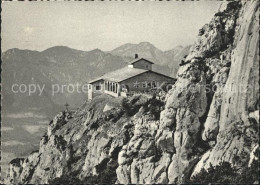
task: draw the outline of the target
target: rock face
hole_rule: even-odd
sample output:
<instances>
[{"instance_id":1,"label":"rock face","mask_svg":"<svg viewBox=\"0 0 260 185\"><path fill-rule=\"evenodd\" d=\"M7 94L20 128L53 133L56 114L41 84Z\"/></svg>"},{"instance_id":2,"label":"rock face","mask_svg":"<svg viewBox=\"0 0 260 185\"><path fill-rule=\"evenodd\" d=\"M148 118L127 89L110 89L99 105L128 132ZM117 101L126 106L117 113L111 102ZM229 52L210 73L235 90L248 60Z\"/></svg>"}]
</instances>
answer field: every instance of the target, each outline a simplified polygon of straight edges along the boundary
<instances>
[{"instance_id":1,"label":"rock face","mask_svg":"<svg viewBox=\"0 0 260 185\"><path fill-rule=\"evenodd\" d=\"M234 167L243 168L246 162L249 167L258 158L255 154L258 147L259 103L259 58L258 54L259 36L258 12L259 2L255 1L239 2L235 1L223 4L210 23L205 25L199 32L199 36L186 59L186 64L180 67L177 80L173 87L168 93L164 103L160 100L142 95L132 97L118 102L108 109L104 107L114 101L106 97L98 97L91 102L85 104L74 114L67 112L57 115L50 124L46 135L42 138L39 151L32 154L26 159L17 159L11 162L9 174L5 183L60 183L64 182L79 183L101 183L148 184L183 183L187 182L204 169L218 165L223 162L228 162Z\"/></svg>"},{"instance_id":2,"label":"rock face","mask_svg":"<svg viewBox=\"0 0 260 185\"><path fill-rule=\"evenodd\" d=\"M208 167L209 162L215 165L222 161L227 161L234 165L236 165L247 158L258 142L257 129L259 121L259 118L250 118L250 113L259 112L259 69L259 54L258 56L259 48L259 36L258 32L259 28L258 18L258 2L249 2L244 4L240 12L239 18L236 20L237 24L235 32L234 48L231 55L231 67L225 87L228 91L226 93L222 93L222 98L219 111L218 119L215 123L218 128L217 141L216 145L203 157L207 156L207 159L203 162L205 167ZM235 161L235 156L239 156L241 161ZM209 128L210 122L206 122L205 126ZM202 167L197 167L198 171Z\"/></svg>"}]
</instances>

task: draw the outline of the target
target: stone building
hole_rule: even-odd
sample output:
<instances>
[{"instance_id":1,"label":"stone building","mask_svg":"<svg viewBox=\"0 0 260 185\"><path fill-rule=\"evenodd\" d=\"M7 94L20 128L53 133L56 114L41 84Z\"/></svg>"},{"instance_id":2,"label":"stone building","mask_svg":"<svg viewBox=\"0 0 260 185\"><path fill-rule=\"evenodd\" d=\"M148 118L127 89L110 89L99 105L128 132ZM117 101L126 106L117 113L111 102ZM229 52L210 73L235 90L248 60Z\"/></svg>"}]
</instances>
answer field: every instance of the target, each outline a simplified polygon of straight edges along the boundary
<instances>
[{"instance_id":1,"label":"stone building","mask_svg":"<svg viewBox=\"0 0 260 185\"><path fill-rule=\"evenodd\" d=\"M96 96L104 93L111 95L115 97L122 96L126 97L127 96L133 94L137 92L144 92L152 88L156 88L163 84L167 83L170 84L175 82L174 78L156 72L152 70L153 62L143 58L138 58L138 55L136 55L134 60L129 63L126 67L110 72L104 75L89 82L88 89L88 99L90 100Z\"/></svg>"}]
</instances>

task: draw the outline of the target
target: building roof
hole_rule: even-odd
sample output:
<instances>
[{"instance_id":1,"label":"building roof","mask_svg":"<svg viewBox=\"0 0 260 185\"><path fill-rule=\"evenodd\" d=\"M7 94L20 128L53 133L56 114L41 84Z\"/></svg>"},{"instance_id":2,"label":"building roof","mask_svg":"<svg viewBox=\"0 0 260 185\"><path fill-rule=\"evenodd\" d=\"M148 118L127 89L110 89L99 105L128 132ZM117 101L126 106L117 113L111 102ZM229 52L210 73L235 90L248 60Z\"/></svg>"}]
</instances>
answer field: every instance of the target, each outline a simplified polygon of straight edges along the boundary
<instances>
[{"instance_id":1,"label":"building roof","mask_svg":"<svg viewBox=\"0 0 260 185\"><path fill-rule=\"evenodd\" d=\"M144 73L148 71L148 70L136 68L130 68L126 66L126 67L110 72L104 75L89 82L90 83L92 83L104 79L102 80L107 80L115 82L120 82L135 76Z\"/></svg>"},{"instance_id":2,"label":"building roof","mask_svg":"<svg viewBox=\"0 0 260 185\"><path fill-rule=\"evenodd\" d=\"M101 80L106 80L116 82L121 82L128 79L141 74L149 71L150 72L160 75L170 78L175 79L173 78L165 75L154 71L148 70L143 69L135 68L124 67L124 68L119 69L108 73L89 82L90 84Z\"/></svg>"},{"instance_id":3,"label":"building roof","mask_svg":"<svg viewBox=\"0 0 260 185\"><path fill-rule=\"evenodd\" d=\"M101 77L100 77L99 77L88 82L90 84L104 79L102 77L103 77L102 75Z\"/></svg>"},{"instance_id":4,"label":"building roof","mask_svg":"<svg viewBox=\"0 0 260 185\"><path fill-rule=\"evenodd\" d=\"M139 61L140 60L144 60L152 64L154 64L154 63L144 58L137 58L129 62L129 64L133 64Z\"/></svg>"}]
</instances>

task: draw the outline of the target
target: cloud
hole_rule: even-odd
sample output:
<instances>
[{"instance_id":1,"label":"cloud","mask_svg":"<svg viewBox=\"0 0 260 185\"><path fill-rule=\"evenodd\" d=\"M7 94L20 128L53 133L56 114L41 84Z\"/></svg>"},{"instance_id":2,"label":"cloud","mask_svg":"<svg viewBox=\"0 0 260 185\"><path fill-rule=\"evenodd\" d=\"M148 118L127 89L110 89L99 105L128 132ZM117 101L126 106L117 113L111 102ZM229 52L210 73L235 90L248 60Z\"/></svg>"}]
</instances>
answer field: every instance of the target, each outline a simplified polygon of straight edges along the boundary
<instances>
[{"instance_id":1,"label":"cloud","mask_svg":"<svg viewBox=\"0 0 260 185\"><path fill-rule=\"evenodd\" d=\"M32 134L36 134L38 132L42 132L40 131L46 128L46 126L40 125L24 125L23 128L28 132Z\"/></svg>"},{"instance_id":2,"label":"cloud","mask_svg":"<svg viewBox=\"0 0 260 185\"><path fill-rule=\"evenodd\" d=\"M20 145L24 145L26 144L19 141L13 140L9 140L11 141L2 142L2 146L13 146Z\"/></svg>"},{"instance_id":3,"label":"cloud","mask_svg":"<svg viewBox=\"0 0 260 185\"><path fill-rule=\"evenodd\" d=\"M10 113L12 114L7 114L6 117L9 118L15 118L13 119L20 118L40 118L38 119L46 118L45 116L37 114L37 113L30 112L27 112L23 113L18 113L14 114Z\"/></svg>"},{"instance_id":4,"label":"cloud","mask_svg":"<svg viewBox=\"0 0 260 185\"><path fill-rule=\"evenodd\" d=\"M35 29L32 27L28 26L24 28L23 31L27 34L29 35L34 32Z\"/></svg>"},{"instance_id":5,"label":"cloud","mask_svg":"<svg viewBox=\"0 0 260 185\"><path fill-rule=\"evenodd\" d=\"M2 126L1 131L10 131L14 129L11 127L3 127Z\"/></svg>"}]
</instances>

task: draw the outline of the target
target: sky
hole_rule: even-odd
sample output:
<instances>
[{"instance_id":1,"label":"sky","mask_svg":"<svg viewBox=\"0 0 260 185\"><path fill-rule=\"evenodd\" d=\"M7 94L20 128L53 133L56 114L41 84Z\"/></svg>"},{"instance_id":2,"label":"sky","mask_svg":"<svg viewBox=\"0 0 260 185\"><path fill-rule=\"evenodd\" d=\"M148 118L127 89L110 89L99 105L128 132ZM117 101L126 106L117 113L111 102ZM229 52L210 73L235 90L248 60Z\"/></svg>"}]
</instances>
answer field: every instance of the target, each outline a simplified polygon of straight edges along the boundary
<instances>
[{"instance_id":1,"label":"sky","mask_svg":"<svg viewBox=\"0 0 260 185\"><path fill-rule=\"evenodd\" d=\"M59 1L55 2L13 2L2 2L2 31L1 35L2 39L2 51L13 48L36 50L41 51L54 46L67 46L76 49L87 51L98 48L105 51L111 50L123 44L130 43L150 42L163 51L172 49L179 45L185 46L193 43L198 34L198 30L205 24L209 22L218 9L221 3L220 1L168 1L157 2L147 1L141 2L131 1L79 2L74 1L64 2Z\"/></svg>"}]
</instances>

